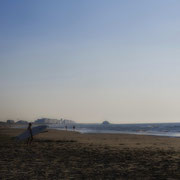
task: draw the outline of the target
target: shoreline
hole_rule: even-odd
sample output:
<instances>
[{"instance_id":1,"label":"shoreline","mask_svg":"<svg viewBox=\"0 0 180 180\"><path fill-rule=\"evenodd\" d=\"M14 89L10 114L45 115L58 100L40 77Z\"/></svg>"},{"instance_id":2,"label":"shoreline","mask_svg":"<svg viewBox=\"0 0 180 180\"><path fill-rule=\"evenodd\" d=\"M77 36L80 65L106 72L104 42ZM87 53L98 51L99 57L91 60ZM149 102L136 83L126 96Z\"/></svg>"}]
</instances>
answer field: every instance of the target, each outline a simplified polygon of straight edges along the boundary
<instances>
[{"instance_id":1,"label":"shoreline","mask_svg":"<svg viewBox=\"0 0 180 180\"><path fill-rule=\"evenodd\" d=\"M52 130L66 132L73 132L78 133L84 135L125 135L129 136L127 135L143 136L153 137L168 138L175 138L179 139L180 137L180 136L176 136L162 135L151 134L135 133L119 132L110 133L108 132L88 132L86 133L75 130L76 131L70 130L57 129L53 128L47 128L47 130ZM27 129L25 128L19 128L11 127L9 128L15 129L19 129L24 131Z\"/></svg>"},{"instance_id":2,"label":"shoreline","mask_svg":"<svg viewBox=\"0 0 180 180\"><path fill-rule=\"evenodd\" d=\"M48 133L41 133L33 137L36 139L49 140L55 141L62 140L74 140L78 142L87 144L104 145L121 148L128 147L138 148L151 147L166 149L170 149L172 148L178 150L180 150L180 138L178 137L161 136L151 135L137 134L117 133L81 133L77 131L59 130L51 128L47 128ZM4 134L9 136L14 137L20 134L26 130L25 128L1 128L0 130L0 134Z\"/></svg>"},{"instance_id":3,"label":"shoreline","mask_svg":"<svg viewBox=\"0 0 180 180\"><path fill-rule=\"evenodd\" d=\"M77 132L81 134L114 134L119 135L117 134L132 135L137 135L148 136L163 137L176 138L180 138L180 132L169 132L167 133L166 131L166 134L162 134L161 132L136 132L128 131L130 132L124 131L107 130L92 130L88 129L86 130L80 129L72 130L74 129L69 129L67 130L63 128L58 128L48 127L47 129L62 131ZM16 126L11 126L7 127L0 127L3 128L7 128L22 129L26 129L25 127L19 126L20 127ZM36 126L38 126L37 124ZM33 127L35 127L34 125ZM164 131L163 133L165 133Z\"/></svg>"}]
</instances>

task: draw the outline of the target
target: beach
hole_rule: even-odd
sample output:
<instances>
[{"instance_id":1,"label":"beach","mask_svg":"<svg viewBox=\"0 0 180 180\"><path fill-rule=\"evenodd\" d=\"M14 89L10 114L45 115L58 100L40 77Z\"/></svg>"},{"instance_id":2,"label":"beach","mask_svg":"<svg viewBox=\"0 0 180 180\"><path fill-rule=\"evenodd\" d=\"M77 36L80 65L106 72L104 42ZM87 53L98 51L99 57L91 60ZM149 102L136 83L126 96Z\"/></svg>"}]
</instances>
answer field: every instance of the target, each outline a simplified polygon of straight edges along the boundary
<instances>
[{"instance_id":1,"label":"beach","mask_svg":"<svg viewBox=\"0 0 180 180\"><path fill-rule=\"evenodd\" d=\"M81 134L78 132L54 130L48 129L48 132L36 135L31 146L27 146L25 142L16 142L13 138L25 130L24 129L6 128L0 128L0 175L1 179L81 179L180 179L180 138L164 137L142 135L118 134Z\"/></svg>"}]
</instances>

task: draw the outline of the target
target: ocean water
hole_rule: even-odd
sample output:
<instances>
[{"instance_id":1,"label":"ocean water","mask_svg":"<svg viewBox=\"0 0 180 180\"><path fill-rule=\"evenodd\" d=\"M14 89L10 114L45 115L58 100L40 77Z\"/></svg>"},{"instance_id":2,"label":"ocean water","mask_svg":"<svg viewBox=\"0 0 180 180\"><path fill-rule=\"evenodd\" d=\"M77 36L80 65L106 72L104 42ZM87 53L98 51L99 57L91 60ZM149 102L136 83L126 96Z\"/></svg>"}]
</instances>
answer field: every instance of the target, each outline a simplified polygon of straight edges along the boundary
<instances>
[{"instance_id":1,"label":"ocean water","mask_svg":"<svg viewBox=\"0 0 180 180\"><path fill-rule=\"evenodd\" d=\"M148 135L163 136L176 137L180 137L180 123L156 123L152 124L110 124L106 125L100 124L74 124L75 126L75 131L77 131L81 133L118 133L131 134ZM53 124L55 125L49 125L49 128L52 128L60 130L65 130L65 126L63 125L57 125ZM73 125L67 125L67 130L72 131L73 129Z\"/></svg>"}]
</instances>

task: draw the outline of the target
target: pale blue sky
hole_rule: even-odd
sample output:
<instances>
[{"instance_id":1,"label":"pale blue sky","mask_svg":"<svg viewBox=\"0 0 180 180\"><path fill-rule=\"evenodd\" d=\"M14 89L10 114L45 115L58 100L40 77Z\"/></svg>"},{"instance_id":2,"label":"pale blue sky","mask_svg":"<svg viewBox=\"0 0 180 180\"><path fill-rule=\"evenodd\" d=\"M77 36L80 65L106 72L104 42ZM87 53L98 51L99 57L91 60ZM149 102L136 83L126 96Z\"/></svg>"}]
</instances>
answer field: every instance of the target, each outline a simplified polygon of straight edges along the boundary
<instances>
[{"instance_id":1,"label":"pale blue sky","mask_svg":"<svg viewBox=\"0 0 180 180\"><path fill-rule=\"evenodd\" d=\"M58 118L65 118L72 119L78 122L100 122L104 120L108 120L114 123L162 122L174 122L180 120L180 13L180 1L176 0L111 0L59 0L55 1L45 0L16 0L12 1L8 0L0 0L0 113L1 115L0 120L12 119L19 120L17 119L33 120L41 117Z\"/></svg>"}]
</instances>

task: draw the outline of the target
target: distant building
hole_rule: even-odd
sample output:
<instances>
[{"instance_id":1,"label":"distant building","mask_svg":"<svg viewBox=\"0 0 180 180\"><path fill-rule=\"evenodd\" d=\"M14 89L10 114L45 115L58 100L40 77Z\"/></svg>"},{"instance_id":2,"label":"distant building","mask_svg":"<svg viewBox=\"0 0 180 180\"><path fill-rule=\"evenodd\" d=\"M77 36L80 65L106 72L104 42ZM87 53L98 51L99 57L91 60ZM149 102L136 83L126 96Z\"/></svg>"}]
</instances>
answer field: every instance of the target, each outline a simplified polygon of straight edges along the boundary
<instances>
[{"instance_id":1,"label":"distant building","mask_svg":"<svg viewBox=\"0 0 180 180\"><path fill-rule=\"evenodd\" d=\"M44 123L43 124L45 123L46 124L60 124L61 122L61 120L54 119L44 118L40 118L42 119L38 119L34 122L40 124Z\"/></svg>"},{"instance_id":2,"label":"distant building","mask_svg":"<svg viewBox=\"0 0 180 180\"><path fill-rule=\"evenodd\" d=\"M71 120L61 119L60 120L56 119L44 118L40 118L42 119L37 119L35 122L35 123L40 124L71 124L75 123L75 122Z\"/></svg>"},{"instance_id":3,"label":"distant building","mask_svg":"<svg viewBox=\"0 0 180 180\"><path fill-rule=\"evenodd\" d=\"M17 124L28 124L28 122L23 120L20 120L15 123Z\"/></svg>"},{"instance_id":4,"label":"distant building","mask_svg":"<svg viewBox=\"0 0 180 180\"><path fill-rule=\"evenodd\" d=\"M62 119L62 124L74 124L75 122L71 120L64 119L63 121Z\"/></svg>"},{"instance_id":5,"label":"distant building","mask_svg":"<svg viewBox=\"0 0 180 180\"><path fill-rule=\"evenodd\" d=\"M14 124L15 123L14 120L7 120L7 123L10 124Z\"/></svg>"},{"instance_id":6,"label":"distant building","mask_svg":"<svg viewBox=\"0 0 180 180\"><path fill-rule=\"evenodd\" d=\"M4 122L0 121L0 127L7 127L8 126L6 122Z\"/></svg>"}]
</instances>

